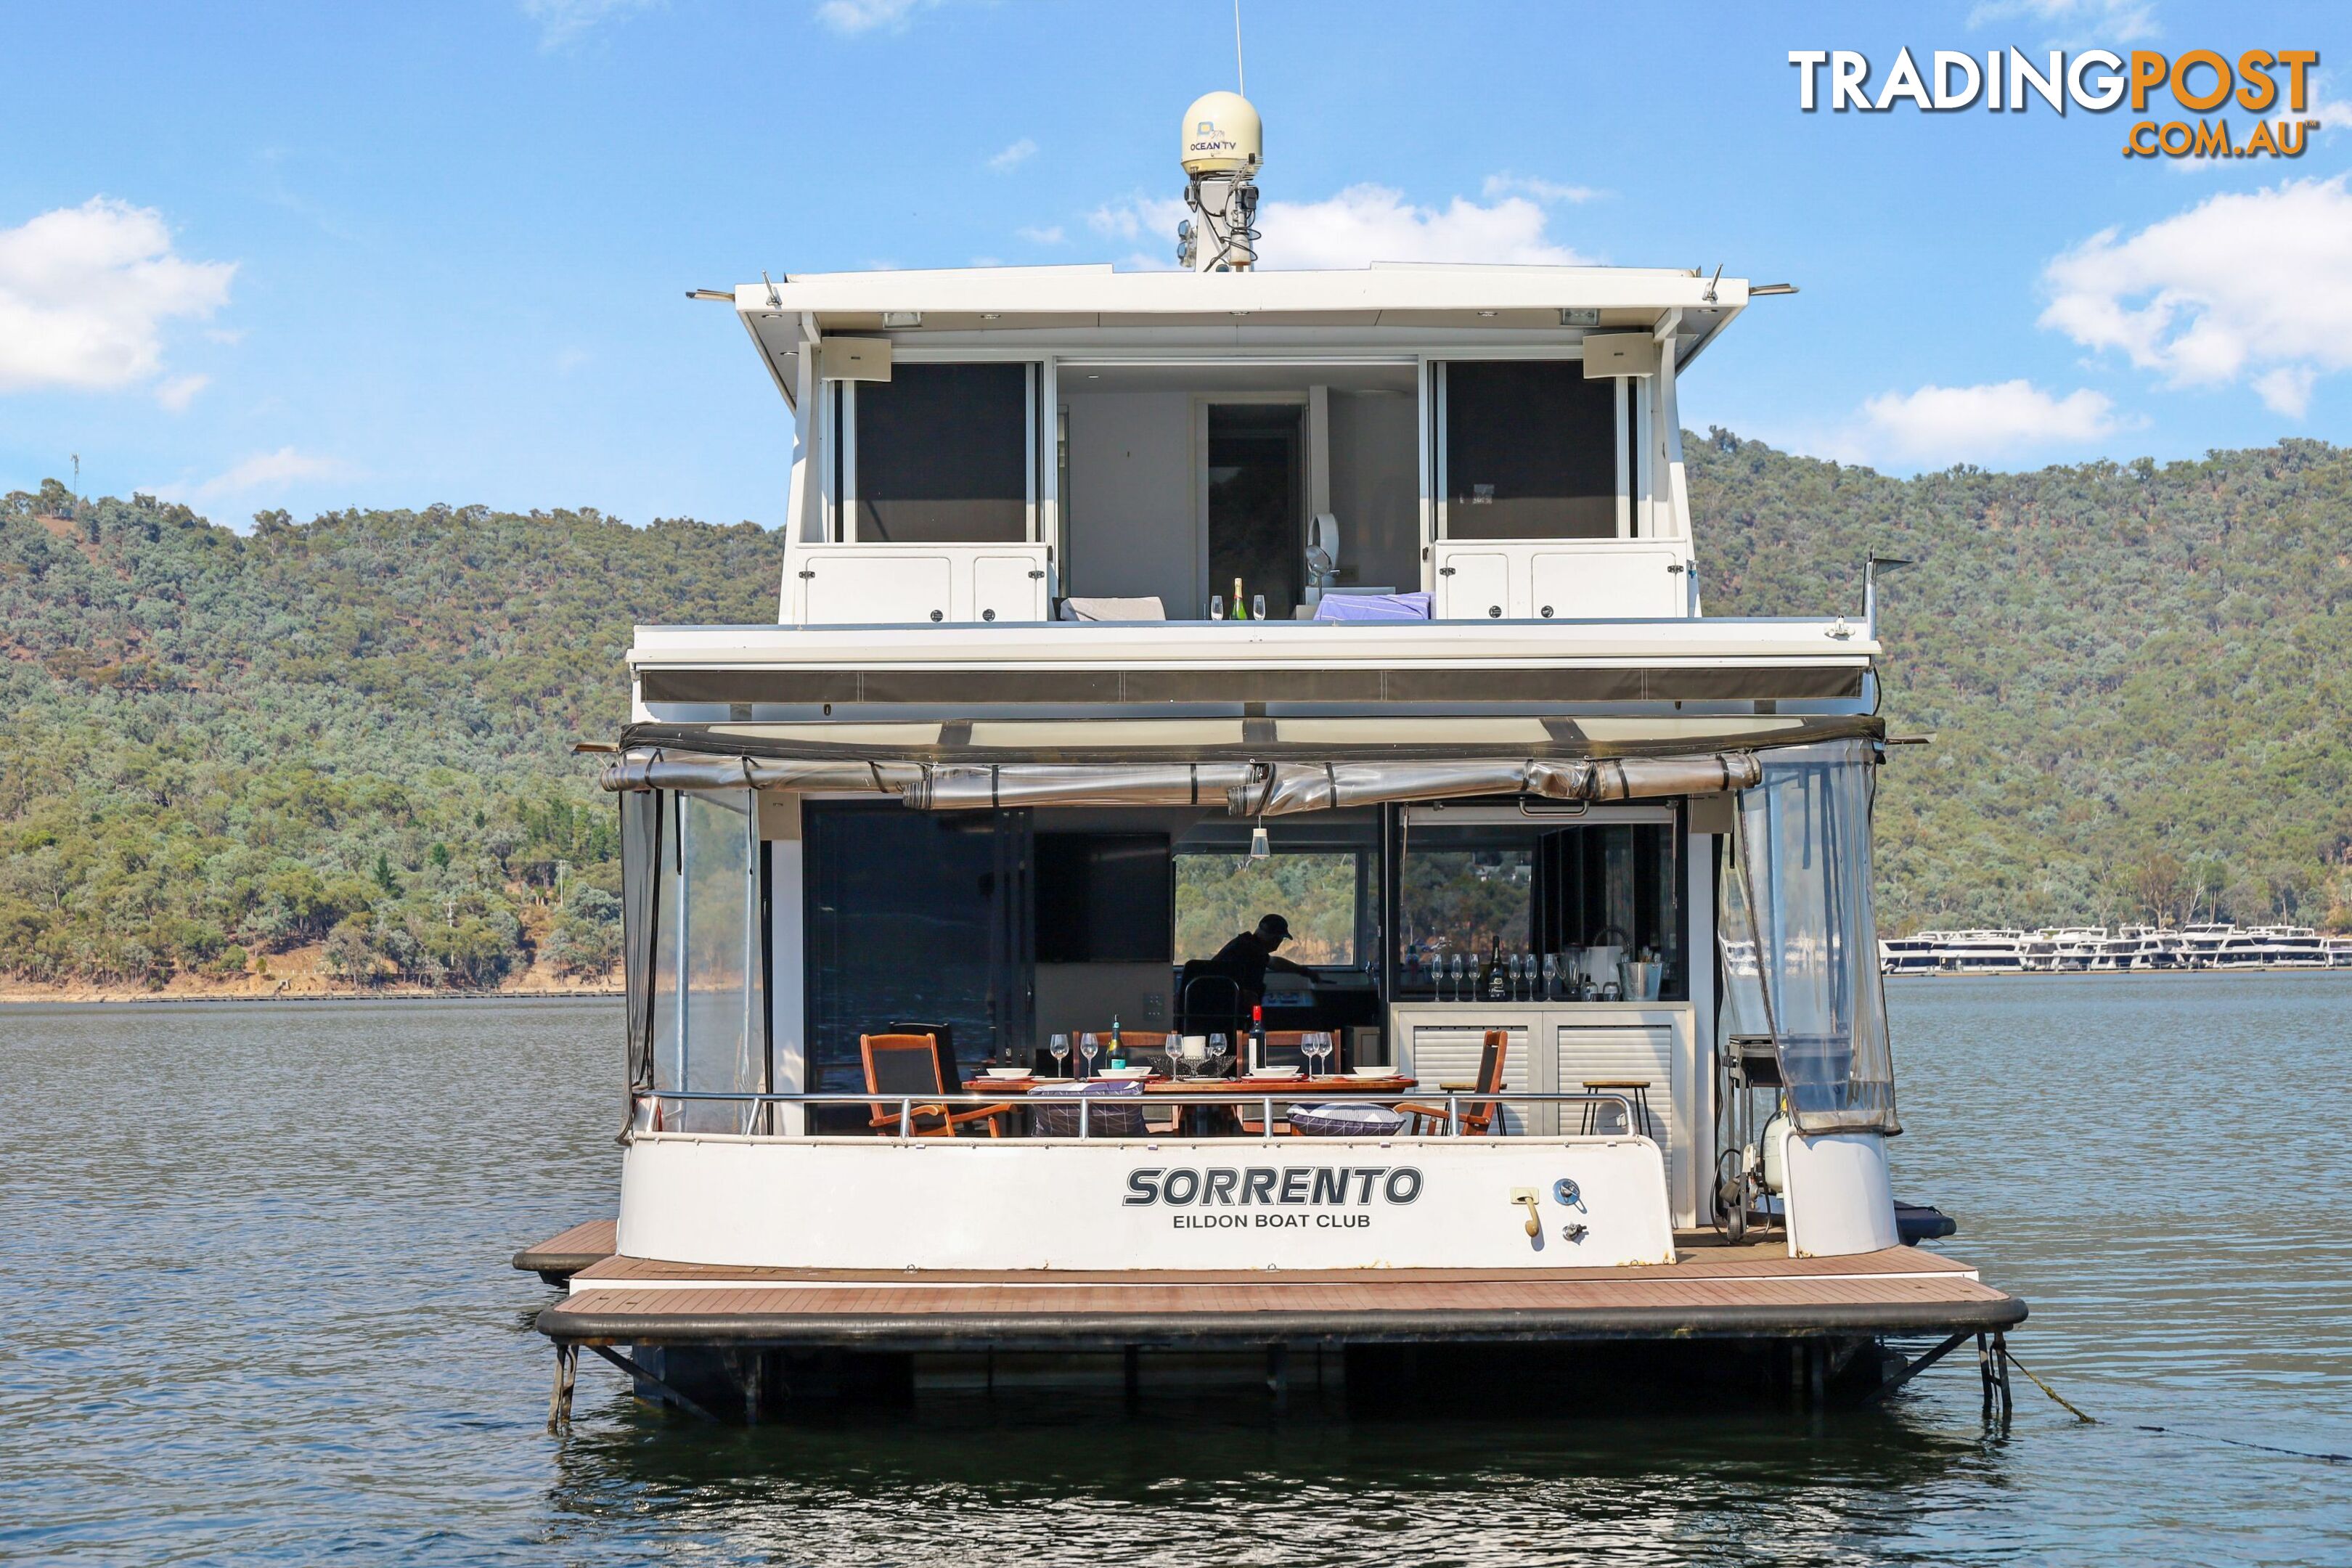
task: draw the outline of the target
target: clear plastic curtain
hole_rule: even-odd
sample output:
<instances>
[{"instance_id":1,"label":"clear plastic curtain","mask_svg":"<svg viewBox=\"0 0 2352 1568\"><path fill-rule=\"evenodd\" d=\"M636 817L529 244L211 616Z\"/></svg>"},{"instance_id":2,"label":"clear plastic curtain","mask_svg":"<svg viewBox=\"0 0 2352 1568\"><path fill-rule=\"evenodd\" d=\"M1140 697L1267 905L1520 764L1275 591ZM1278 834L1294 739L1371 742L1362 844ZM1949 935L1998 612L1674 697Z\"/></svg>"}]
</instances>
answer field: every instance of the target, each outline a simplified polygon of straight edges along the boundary
<instances>
[{"instance_id":1,"label":"clear plastic curtain","mask_svg":"<svg viewBox=\"0 0 2352 1568\"><path fill-rule=\"evenodd\" d=\"M1900 1131L1873 912L1871 834L1875 752L1867 742L1852 741L1763 752L1761 781L1738 795L1738 900L1727 910L1724 941L1733 1005L1759 1004L1778 1056L1794 1123L1801 1131ZM1744 987L1740 969L1752 962L1755 981Z\"/></svg>"},{"instance_id":2,"label":"clear plastic curtain","mask_svg":"<svg viewBox=\"0 0 2352 1568\"><path fill-rule=\"evenodd\" d=\"M624 793L620 798L627 1060L630 1110L640 1092L651 1088L653 1080L653 998L655 932L658 916L656 891L658 882L663 795L657 791Z\"/></svg>"},{"instance_id":3,"label":"clear plastic curtain","mask_svg":"<svg viewBox=\"0 0 2352 1568\"><path fill-rule=\"evenodd\" d=\"M664 792L667 805L660 841L650 984L650 1080L656 1095L675 1090L731 1095L758 1093L766 1088L765 964L760 918L759 858L752 791ZM662 1130L715 1132L749 1131L752 1113L749 1102L662 1099Z\"/></svg>"}]
</instances>

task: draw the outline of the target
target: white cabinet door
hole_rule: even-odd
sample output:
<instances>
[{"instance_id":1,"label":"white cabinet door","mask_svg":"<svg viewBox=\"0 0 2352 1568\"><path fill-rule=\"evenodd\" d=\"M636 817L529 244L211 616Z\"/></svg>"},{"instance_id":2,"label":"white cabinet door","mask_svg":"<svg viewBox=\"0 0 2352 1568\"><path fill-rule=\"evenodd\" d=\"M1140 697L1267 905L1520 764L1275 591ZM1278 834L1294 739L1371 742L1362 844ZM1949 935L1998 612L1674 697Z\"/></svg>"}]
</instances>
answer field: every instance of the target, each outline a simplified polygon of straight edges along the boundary
<instances>
[{"instance_id":1,"label":"white cabinet door","mask_svg":"<svg viewBox=\"0 0 2352 1568\"><path fill-rule=\"evenodd\" d=\"M1510 591L1510 556L1503 551L1448 550L1441 547L1438 553L1436 619L1506 618L1513 616Z\"/></svg>"},{"instance_id":2,"label":"white cabinet door","mask_svg":"<svg viewBox=\"0 0 2352 1568\"><path fill-rule=\"evenodd\" d=\"M875 552L813 551L801 557L807 624L899 624L945 621L952 612L952 569L949 556Z\"/></svg>"},{"instance_id":3,"label":"white cabinet door","mask_svg":"<svg viewBox=\"0 0 2352 1568\"><path fill-rule=\"evenodd\" d=\"M1679 1194L1683 1188L1681 1163L1687 1156L1675 1137L1676 1109L1682 1099L1675 1081L1676 1030L1669 1021L1581 1022L1572 1015L1553 1015L1546 1020L1552 1025L1556 1081L1559 1093L1580 1093L1588 1081L1645 1081L1650 1126L1640 1129L1659 1144L1669 1171L1669 1192ZM1597 1132L1625 1131L1614 1105L1597 1107ZM1563 1105L1563 1131L1575 1132L1583 1127L1585 1107Z\"/></svg>"},{"instance_id":4,"label":"white cabinet door","mask_svg":"<svg viewBox=\"0 0 2352 1568\"><path fill-rule=\"evenodd\" d=\"M1018 555L981 555L972 562L973 616L980 621L1041 621L1046 619L1045 582L1042 561Z\"/></svg>"},{"instance_id":5,"label":"white cabinet door","mask_svg":"<svg viewBox=\"0 0 2352 1568\"><path fill-rule=\"evenodd\" d=\"M1541 551L1532 555L1530 616L1571 619L1679 617L1687 614L1686 574L1674 569L1683 560L1677 552L1666 547L1603 543L1587 547L1564 547Z\"/></svg>"}]
</instances>

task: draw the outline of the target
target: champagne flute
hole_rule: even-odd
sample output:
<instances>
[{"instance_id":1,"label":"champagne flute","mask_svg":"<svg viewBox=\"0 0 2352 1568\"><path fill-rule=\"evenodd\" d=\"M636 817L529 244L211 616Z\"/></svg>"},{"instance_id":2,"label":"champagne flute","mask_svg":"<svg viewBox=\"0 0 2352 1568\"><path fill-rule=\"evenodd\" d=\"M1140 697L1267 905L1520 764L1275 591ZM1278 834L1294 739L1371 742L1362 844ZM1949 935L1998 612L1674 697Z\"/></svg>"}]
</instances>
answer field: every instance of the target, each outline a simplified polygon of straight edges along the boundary
<instances>
[{"instance_id":1,"label":"champagne flute","mask_svg":"<svg viewBox=\"0 0 2352 1568\"><path fill-rule=\"evenodd\" d=\"M1450 1000L1462 1001L1465 975L1465 959L1463 954L1457 952L1451 959L1451 979L1454 994Z\"/></svg>"},{"instance_id":2,"label":"champagne flute","mask_svg":"<svg viewBox=\"0 0 2352 1568\"><path fill-rule=\"evenodd\" d=\"M1083 1032L1079 1039L1079 1052L1083 1061L1082 1077L1091 1079L1094 1075L1094 1063L1099 1052L1099 1043L1097 1036L1091 1032Z\"/></svg>"},{"instance_id":3,"label":"champagne flute","mask_svg":"<svg viewBox=\"0 0 2352 1568\"><path fill-rule=\"evenodd\" d=\"M1070 1051L1070 1042L1067 1034L1057 1033L1051 1035L1049 1042L1049 1052L1055 1061L1056 1076L1067 1077L1067 1060Z\"/></svg>"}]
</instances>

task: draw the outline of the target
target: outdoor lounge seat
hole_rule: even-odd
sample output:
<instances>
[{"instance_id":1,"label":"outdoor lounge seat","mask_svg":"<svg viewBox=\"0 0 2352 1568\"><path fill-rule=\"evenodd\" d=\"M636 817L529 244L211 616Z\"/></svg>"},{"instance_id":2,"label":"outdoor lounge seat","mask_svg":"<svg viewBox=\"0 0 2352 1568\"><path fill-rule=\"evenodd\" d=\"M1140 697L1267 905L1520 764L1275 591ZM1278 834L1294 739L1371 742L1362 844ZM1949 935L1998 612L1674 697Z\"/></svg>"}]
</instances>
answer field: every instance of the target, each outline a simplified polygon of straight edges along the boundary
<instances>
[{"instance_id":1,"label":"outdoor lounge seat","mask_svg":"<svg viewBox=\"0 0 2352 1568\"><path fill-rule=\"evenodd\" d=\"M1015 1108L1008 1103L953 1109L940 1101L952 1091L942 1081L939 1044L930 1034L882 1034L859 1037L867 1089L875 1095L940 1097L904 1108L898 1099L874 1100L868 1126L882 1137L896 1136L903 1128L920 1137L957 1136L966 1126L984 1125L990 1136L1002 1136L1002 1120Z\"/></svg>"},{"instance_id":2,"label":"outdoor lounge seat","mask_svg":"<svg viewBox=\"0 0 2352 1568\"><path fill-rule=\"evenodd\" d=\"M1480 1066L1474 1092L1492 1095L1501 1090L1506 1072L1508 1036L1507 1029L1485 1030ZM1455 1102L1460 1131L1465 1134L1486 1134L1492 1131L1501 1106L1496 1100L1463 1100ZM1438 1131L1450 1131L1447 1106L1444 1104L1407 1103L1401 1103L1394 1109L1412 1119L1415 1134L1427 1129Z\"/></svg>"}]
</instances>

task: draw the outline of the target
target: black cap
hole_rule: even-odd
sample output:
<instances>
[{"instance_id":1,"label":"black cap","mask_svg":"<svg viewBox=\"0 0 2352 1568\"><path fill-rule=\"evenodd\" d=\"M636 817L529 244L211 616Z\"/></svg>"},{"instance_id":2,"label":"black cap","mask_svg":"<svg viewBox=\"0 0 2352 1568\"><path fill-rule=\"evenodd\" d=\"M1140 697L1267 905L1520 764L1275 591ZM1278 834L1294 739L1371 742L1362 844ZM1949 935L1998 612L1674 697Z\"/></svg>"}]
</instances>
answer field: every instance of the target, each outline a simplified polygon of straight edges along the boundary
<instances>
[{"instance_id":1,"label":"black cap","mask_svg":"<svg viewBox=\"0 0 2352 1568\"><path fill-rule=\"evenodd\" d=\"M1285 917L1277 913L1270 913L1264 916L1258 923L1258 930L1263 931L1270 930L1281 938L1286 940L1290 935L1290 929Z\"/></svg>"}]
</instances>

